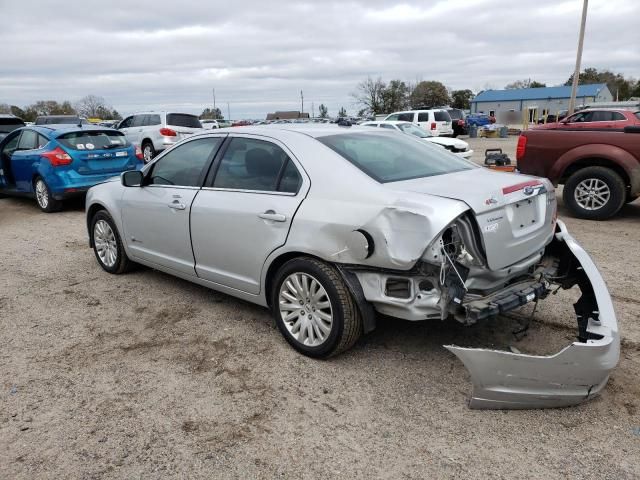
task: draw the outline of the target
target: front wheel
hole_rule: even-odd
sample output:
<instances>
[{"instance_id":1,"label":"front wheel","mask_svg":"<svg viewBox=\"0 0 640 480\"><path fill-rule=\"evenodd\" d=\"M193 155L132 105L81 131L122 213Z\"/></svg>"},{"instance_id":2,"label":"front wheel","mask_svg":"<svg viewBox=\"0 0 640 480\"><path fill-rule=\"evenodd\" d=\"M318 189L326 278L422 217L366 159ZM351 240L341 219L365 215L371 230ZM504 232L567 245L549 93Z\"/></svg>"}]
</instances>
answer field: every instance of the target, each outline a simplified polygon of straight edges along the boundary
<instances>
[{"instance_id":1,"label":"front wheel","mask_svg":"<svg viewBox=\"0 0 640 480\"><path fill-rule=\"evenodd\" d=\"M306 256L287 261L276 274L272 292L272 309L277 326L289 344L298 351L310 357L324 358L337 354L350 348L362 334L362 320L357 307L345 283L337 270L328 264Z\"/></svg>"},{"instance_id":2,"label":"front wheel","mask_svg":"<svg viewBox=\"0 0 640 480\"><path fill-rule=\"evenodd\" d=\"M91 221L91 231L93 248L97 260L101 267L106 271L113 274L121 274L131 269L132 263L129 259L123 247L122 242L114 222L110 215L104 210L99 210L93 217Z\"/></svg>"},{"instance_id":3,"label":"front wheel","mask_svg":"<svg viewBox=\"0 0 640 480\"><path fill-rule=\"evenodd\" d=\"M571 175L564 186L563 197L564 203L577 217L594 220L602 220L610 218L618 212L624 204L626 199L626 185L620 176L614 171L606 167L594 166L581 169Z\"/></svg>"},{"instance_id":4,"label":"front wheel","mask_svg":"<svg viewBox=\"0 0 640 480\"><path fill-rule=\"evenodd\" d=\"M37 177L34 183L34 188L37 204L43 212L50 213L61 210L62 206L62 202L54 198L48 186L42 177Z\"/></svg>"},{"instance_id":5,"label":"front wheel","mask_svg":"<svg viewBox=\"0 0 640 480\"><path fill-rule=\"evenodd\" d=\"M147 141L142 144L142 150L144 163L148 163L155 157L156 153L156 152L152 143Z\"/></svg>"}]
</instances>

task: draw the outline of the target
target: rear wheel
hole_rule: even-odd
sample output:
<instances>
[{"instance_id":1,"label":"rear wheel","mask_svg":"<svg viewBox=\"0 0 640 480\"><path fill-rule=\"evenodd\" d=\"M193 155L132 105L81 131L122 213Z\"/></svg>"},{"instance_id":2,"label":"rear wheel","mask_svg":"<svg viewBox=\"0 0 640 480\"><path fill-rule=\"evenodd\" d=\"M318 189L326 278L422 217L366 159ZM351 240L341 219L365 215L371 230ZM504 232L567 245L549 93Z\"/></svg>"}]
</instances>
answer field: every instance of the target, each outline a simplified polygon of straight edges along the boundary
<instances>
[{"instance_id":1,"label":"rear wheel","mask_svg":"<svg viewBox=\"0 0 640 480\"><path fill-rule=\"evenodd\" d=\"M148 141L144 141L142 145L142 151L143 155L144 163L148 163L149 162L155 157L156 153L156 152L152 143Z\"/></svg>"},{"instance_id":2,"label":"rear wheel","mask_svg":"<svg viewBox=\"0 0 640 480\"><path fill-rule=\"evenodd\" d=\"M298 351L310 357L324 358L337 354L350 348L362 334L362 320L356 305L348 289L338 271L328 264L309 257L301 257L289 261L280 268L273 283L272 300L272 309L277 326L289 344Z\"/></svg>"},{"instance_id":3,"label":"rear wheel","mask_svg":"<svg viewBox=\"0 0 640 480\"><path fill-rule=\"evenodd\" d=\"M101 267L106 271L113 274L119 274L124 273L132 268L133 264L126 255L121 240L114 222L110 215L104 210L99 210L93 217L91 221L91 228L92 242L96 258Z\"/></svg>"},{"instance_id":4,"label":"rear wheel","mask_svg":"<svg viewBox=\"0 0 640 480\"><path fill-rule=\"evenodd\" d=\"M34 182L34 189L37 203L41 210L47 213L55 212L61 210L62 206L62 201L53 198L51 191L42 177L37 177Z\"/></svg>"},{"instance_id":5,"label":"rear wheel","mask_svg":"<svg viewBox=\"0 0 640 480\"><path fill-rule=\"evenodd\" d=\"M564 186L563 199L566 206L577 216L581 218L596 220L604 220L616 214L624 205L626 198L626 186L621 177L614 171L606 167L594 166L581 169L571 175Z\"/></svg>"}]
</instances>

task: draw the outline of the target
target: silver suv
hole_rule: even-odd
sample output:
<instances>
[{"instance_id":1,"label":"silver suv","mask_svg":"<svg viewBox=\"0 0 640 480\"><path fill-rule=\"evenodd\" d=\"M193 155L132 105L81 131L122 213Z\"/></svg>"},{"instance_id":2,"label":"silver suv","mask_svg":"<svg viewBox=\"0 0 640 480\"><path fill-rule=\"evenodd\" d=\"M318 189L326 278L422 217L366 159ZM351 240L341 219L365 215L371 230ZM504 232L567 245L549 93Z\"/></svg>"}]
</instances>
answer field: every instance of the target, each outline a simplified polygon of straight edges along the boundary
<instances>
[{"instance_id":1,"label":"silver suv","mask_svg":"<svg viewBox=\"0 0 640 480\"><path fill-rule=\"evenodd\" d=\"M140 112L125 118L117 128L124 133L128 141L135 145L139 145L142 149L145 163L147 163L156 156L156 154L172 146L179 141L193 134L203 131L203 127L196 115L183 113L157 112Z\"/></svg>"}]
</instances>

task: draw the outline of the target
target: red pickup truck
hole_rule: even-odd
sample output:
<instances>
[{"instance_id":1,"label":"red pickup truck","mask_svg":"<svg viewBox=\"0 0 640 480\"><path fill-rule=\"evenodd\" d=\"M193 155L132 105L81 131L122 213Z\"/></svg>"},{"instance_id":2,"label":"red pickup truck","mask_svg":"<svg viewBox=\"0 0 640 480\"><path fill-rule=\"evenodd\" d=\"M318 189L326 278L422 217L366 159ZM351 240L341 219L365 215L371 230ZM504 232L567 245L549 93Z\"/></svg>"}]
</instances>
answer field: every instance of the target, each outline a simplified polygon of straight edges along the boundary
<instances>
[{"instance_id":1,"label":"red pickup truck","mask_svg":"<svg viewBox=\"0 0 640 480\"><path fill-rule=\"evenodd\" d=\"M519 138L516 153L518 169L522 173L549 178L555 185L564 184L563 201L572 213L581 218L600 220L609 218L617 213L625 203L633 201L640 196L640 126L629 126L619 131L558 130L534 129L523 132Z\"/></svg>"}]
</instances>

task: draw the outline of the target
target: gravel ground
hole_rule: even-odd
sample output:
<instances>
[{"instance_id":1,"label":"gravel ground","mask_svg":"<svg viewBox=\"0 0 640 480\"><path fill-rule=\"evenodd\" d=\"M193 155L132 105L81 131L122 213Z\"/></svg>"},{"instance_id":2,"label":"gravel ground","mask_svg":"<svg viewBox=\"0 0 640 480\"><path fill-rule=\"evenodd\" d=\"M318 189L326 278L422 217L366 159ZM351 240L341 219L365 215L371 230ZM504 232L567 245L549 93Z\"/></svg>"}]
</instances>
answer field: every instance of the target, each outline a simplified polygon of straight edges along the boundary
<instances>
[{"instance_id":1,"label":"gravel ground","mask_svg":"<svg viewBox=\"0 0 640 480\"><path fill-rule=\"evenodd\" d=\"M63 213L43 215L29 199L1 199L0 210L0 478L461 478L638 478L640 474L640 332L639 269L640 202L626 206L618 217L608 222L589 222L568 218L560 200L562 218L599 265L612 293L623 339L621 361L602 396L575 408L531 411L471 411L466 405L470 391L469 376L461 363L440 345L451 343L474 345L514 345L525 351L554 351L573 339L572 291L545 300L527 337L518 343L508 332L515 327L505 319L465 329L454 322L416 323L386 319L350 351L329 361L316 361L300 356L286 344L263 309L149 269L117 277L102 272L87 246L82 203L71 204ZM513 157L515 139L502 140L471 139L476 152L498 143Z\"/></svg>"}]
</instances>

